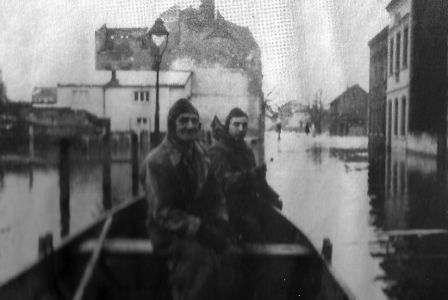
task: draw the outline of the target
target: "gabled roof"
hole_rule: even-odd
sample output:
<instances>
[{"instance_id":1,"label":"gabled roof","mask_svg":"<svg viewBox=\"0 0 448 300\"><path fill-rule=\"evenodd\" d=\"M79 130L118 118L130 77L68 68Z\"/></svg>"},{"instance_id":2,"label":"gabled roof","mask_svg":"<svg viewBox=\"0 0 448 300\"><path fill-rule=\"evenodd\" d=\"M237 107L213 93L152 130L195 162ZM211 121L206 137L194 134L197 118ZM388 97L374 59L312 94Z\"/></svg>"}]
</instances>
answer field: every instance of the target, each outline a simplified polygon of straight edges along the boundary
<instances>
[{"instance_id":1,"label":"gabled roof","mask_svg":"<svg viewBox=\"0 0 448 300\"><path fill-rule=\"evenodd\" d=\"M68 108L63 108L50 107L46 108L34 108L27 111L24 118L27 123L38 126L36 130L42 130L39 132L44 132L53 136L54 137L74 137L80 134L87 133L93 134L94 133L101 133L101 124L98 117L84 110L75 110Z\"/></svg>"},{"instance_id":2,"label":"gabled roof","mask_svg":"<svg viewBox=\"0 0 448 300\"><path fill-rule=\"evenodd\" d=\"M139 86L154 87L156 84L156 71L116 71L118 83L117 85L108 85L108 87L126 87ZM190 71L160 71L159 82L159 87L185 87L192 74ZM109 82L111 78L111 71L99 71L95 72L95 76L85 83L59 83L58 87L84 86L91 87L105 87Z\"/></svg>"},{"instance_id":3,"label":"gabled roof","mask_svg":"<svg viewBox=\"0 0 448 300\"><path fill-rule=\"evenodd\" d=\"M56 87L34 87L32 93L33 96L37 95L46 96L56 96L57 90L56 92Z\"/></svg>"},{"instance_id":4,"label":"gabled roof","mask_svg":"<svg viewBox=\"0 0 448 300\"><path fill-rule=\"evenodd\" d=\"M55 87L34 87L33 92L32 90L31 102L34 104L51 104L56 103L57 99L57 88Z\"/></svg>"},{"instance_id":5,"label":"gabled roof","mask_svg":"<svg viewBox=\"0 0 448 300\"><path fill-rule=\"evenodd\" d=\"M330 102L330 105L334 105L335 104L342 99L348 96L350 96L354 94L360 95L360 94L366 97L366 101L367 99L368 93L362 89L359 85L360 84L356 84L348 88L340 95Z\"/></svg>"},{"instance_id":6,"label":"gabled roof","mask_svg":"<svg viewBox=\"0 0 448 300\"><path fill-rule=\"evenodd\" d=\"M389 28L389 26L386 26L368 42L368 46L371 47L379 42L383 40L387 40Z\"/></svg>"},{"instance_id":7,"label":"gabled roof","mask_svg":"<svg viewBox=\"0 0 448 300\"><path fill-rule=\"evenodd\" d=\"M386 10L389 12L400 2L403 0L391 0L387 6L386 5Z\"/></svg>"}]
</instances>

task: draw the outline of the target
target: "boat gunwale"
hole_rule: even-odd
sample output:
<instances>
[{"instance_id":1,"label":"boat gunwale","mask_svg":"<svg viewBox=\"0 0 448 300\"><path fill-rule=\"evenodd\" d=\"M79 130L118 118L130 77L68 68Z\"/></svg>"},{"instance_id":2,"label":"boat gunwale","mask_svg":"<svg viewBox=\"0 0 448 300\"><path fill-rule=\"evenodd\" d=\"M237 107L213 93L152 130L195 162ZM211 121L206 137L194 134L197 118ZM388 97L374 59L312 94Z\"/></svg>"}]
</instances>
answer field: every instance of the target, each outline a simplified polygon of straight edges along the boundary
<instances>
[{"instance_id":1,"label":"boat gunwale","mask_svg":"<svg viewBox=\"0 0 448 300\"><path fill-rule=\"evenodd\" d=\"M144 200L144 196L139 196L122 203L105 212L96 220L84 228L63 240L53 251L52 255L60 253L76 244L82 245L82 239L89 235L92 232L96 230L100 230L99 226L105 222L109 217L113 217L115 214L124 212L135 205ZM293 228L296 233L300 235L301 242L311 250L311 254L316 256L324 268L323 271L327 271L331 281L340 288L341 292L345 295L348 300L355 300L357 299L344 282L337 275L334 269L330 264L326 262L322 255L304 232L294 225L295 224L279 210L277 208L265 205L266 209L270 210L280 218L287 223L289 227ZM44 255L27 267L23 269L17 274L1 284L0 287L0 291L4 288L25 276L34 268L38 267L49 257Z\"/></svg>"},{"instance_id":2,"label":"boat gunwale","mask_svg":"<svg viewBox=\"0 0 448 300\"><path fill-rule=\"evenodd\" d=\"M318 256L322 262L322 264L327 270L332 278L340 287L349 300L356 300L358 299L353 293L345 282L342 280L340 278L332 265L326 262L321 252L317 251L316 247L311 241L305 233L300 229L285 215L276 207L270 207L287 222L298 231L311 249Z\"/></svg>"},{"instance_id":3,"label":"boat gunwale","mask_svg":"<svg viewBox=\"0 0 448 300\"><path fill-rule=\"evenodd\" d=\"M76 239L77 240L84 237L83 236L94 230L103 223L111 216L118 212L121 212L126 209L131 207L139 202L144 200L143 196L137 196L137 197L119 204L108 211L104 212L100 217L79 231L62 240L60 244L55 247L50 255L61 251L68 247L72 247L71 243L76 243ZM44 255L40 257L19 271L19 272L3 282L0 282L0 290L15 281L26 275L26 273L37 267L37 266L45 261L49 257Z\"/></svg>"}]
</instances>

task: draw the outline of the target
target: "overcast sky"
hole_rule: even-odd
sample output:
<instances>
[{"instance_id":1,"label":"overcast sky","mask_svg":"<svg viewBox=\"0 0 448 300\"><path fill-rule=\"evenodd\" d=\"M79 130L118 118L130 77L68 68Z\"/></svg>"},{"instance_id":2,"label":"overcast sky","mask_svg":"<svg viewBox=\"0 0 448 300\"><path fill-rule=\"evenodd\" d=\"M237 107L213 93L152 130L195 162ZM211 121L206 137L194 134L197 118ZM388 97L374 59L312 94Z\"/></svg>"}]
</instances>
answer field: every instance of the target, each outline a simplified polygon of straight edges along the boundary
<instances>
[{"instance_id":1,"label":"overcast sky","mask_svg":"<svg viewBox=\"0 0 448 300\"><path fill-rule=\"evenodd\" d=\"M8 92L8 98L29 101L34 86L56 86L58 82L87 83L94 73L94 31L106 23L108 27L137 27L151 26L157 16L163 11L177 3L183 7L190 4L197 6L200 0L169 0L163 1L129 0L39 0L33 1L16 0L12 1L0 1L0 66ZM290 14L294 20L285 20L285 24L292 32L291 52L286 54L293 59L283 68L288 68L285 73L291 75L286 79L272 70L278 55L261 42L260 34L264 34L254 22L271 22L269 17L255 19L250 22L242 22L237 10L221 10L225 18L250 28L261 45L265 93L273 89L278 101L293 99L306 103L314 92L320 88L323 90L324 100L328 103L348 86L358 83L368 91L369 48L366 43L388 23L388 16L384 8L389 0L284 0L285 6L296 7ZM232 0L235 4L248 2L245 0ZM263 9L260 4L257 9Z\"/></svg>"}]
</instances>

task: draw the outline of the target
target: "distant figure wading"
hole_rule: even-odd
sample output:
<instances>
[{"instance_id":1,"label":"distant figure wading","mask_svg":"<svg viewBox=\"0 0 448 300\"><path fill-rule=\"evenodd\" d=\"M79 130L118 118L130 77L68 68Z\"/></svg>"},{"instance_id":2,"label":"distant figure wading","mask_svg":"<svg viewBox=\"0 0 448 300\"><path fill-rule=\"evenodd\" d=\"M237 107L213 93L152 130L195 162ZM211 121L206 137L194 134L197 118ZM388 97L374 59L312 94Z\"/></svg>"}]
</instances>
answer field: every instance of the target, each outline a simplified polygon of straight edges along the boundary
<instances>
[{"instance_id":1,"label":"distant figure wading","mask_svg":"<svg viewBox=\"0 0 448 300\"><path fill-rule=\"evenodd\" d=\"M282 124L280 119L278 119L276 123L276 131L278 135L278 140L282 139L281 138Z\"/></svg>"}]
</instances>

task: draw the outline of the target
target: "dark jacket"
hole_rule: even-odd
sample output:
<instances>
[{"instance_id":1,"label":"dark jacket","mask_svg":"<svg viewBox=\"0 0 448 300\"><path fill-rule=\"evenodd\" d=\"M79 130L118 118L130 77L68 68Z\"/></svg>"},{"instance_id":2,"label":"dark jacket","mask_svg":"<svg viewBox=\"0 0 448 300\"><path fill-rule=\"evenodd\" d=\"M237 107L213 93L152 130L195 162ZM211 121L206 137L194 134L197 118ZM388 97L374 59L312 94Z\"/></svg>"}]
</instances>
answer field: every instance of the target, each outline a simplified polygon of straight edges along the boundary
<instances>
[{"instance_id":1,"label":"dark jacket","mask_svg":"<svg viewBox=\"0 0 448 300\"><path fill-rule=\"evenodd\" d=\"M217 178L223 189L226 198L230 224L237 236L238 240L252 240L259 241L263 240L262 228L259 219L259 199L257 191L255 187L257 182L254 179L251 171L256 165L254 155L250 148L243 141L237 142L225 134L209 151L212 161L212 166Z\"/></svg>"},{"instance_id":2,"label":"dark jacket","mask_svg":"<svg viewBox=\"0 0 448 300\"><path fill-rule=\"evenodd\" d=\"M157 246L166 243L176 237L189 236L196 236L199 224L213 223L217 220L228 221L225 199L214 173L210 170L211 162L204 147L200 143L195 143L189 164L192 169L194 175L190 175L185 169L184 164L186 156L182 154L179 147L166 137L163 142L146 157L141 168L140 178L146 192L148 207L148 226L150 237Z\"/></svg>"},{"instance_id":3,"label":"dark jacket","mask_svg":"<svg viewBox=\"0 0 448 300\"><path fill-rule=\"evenodd\" d=\"M218 180L221 185L226 197L230 221L232 223L238 222L241 218L258 218L258 207L262 202L281 208L281 202L278 196L269 186L264 177L260 178L256 176L253 171L256 166L254 154L244 141L236 141L228 135L222 135L221 139L213 146L208 150L212 159L212 166Z\"/></svg>"}]
</instances>

